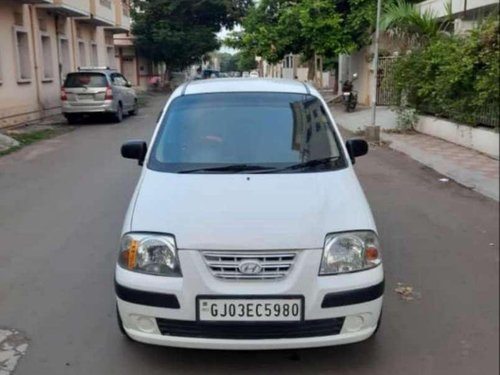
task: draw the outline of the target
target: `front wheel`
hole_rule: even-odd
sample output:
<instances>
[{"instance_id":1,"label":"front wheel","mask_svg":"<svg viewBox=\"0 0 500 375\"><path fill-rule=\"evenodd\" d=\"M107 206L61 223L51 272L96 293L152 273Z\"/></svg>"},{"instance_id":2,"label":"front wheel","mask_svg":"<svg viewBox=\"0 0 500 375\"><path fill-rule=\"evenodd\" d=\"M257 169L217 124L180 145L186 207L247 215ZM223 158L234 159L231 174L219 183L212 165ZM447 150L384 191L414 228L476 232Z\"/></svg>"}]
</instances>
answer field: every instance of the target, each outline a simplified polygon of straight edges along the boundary
<instances>
[{"instance_id":1,"label":"front wheel","mask_svg":"<svg viewBox=\"0 0 500 375\"><path fill-rule=\"evenodd\" d=\"M129 111L129 115L130 115L134 116L138 114L139 108L137 99L135 99L134 104L133 110Z\"/></svg>"},{"instance_id":2,"label":"front wheel","mask_svg":"<svg viewBox=\"0 0 500 375\"><path fill-rule=\"evenodd\" d=\"M115 123L119 123L122 122L123 118L123 110L122 105L123 104L119 103L117 110L113 116L113 120Z\"/></svg>"}]
</instances>

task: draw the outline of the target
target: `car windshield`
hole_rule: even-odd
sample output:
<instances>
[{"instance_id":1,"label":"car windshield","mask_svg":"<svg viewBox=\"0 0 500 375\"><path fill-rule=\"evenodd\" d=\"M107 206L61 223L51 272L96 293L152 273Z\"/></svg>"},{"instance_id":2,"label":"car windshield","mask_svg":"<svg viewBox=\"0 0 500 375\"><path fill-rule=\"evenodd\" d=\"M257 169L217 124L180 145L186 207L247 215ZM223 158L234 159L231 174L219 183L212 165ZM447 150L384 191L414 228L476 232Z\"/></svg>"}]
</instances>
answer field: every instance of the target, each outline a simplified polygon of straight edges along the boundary
<instances>
[{"instance_id":1,"label":"car windshield","mask_svg":"<svg viewBox=\"0 0 500 375\"><path fill-rule=\"evenodd\" d=\"M217 93L213 94L187 95L176 98L171 104L161 125L152 150L148 165L150 169L169 172L197 172L236 173L246 171L254 173L272 173L273 168L278 173L290 173L331 170L345 167L345 161L339 147L328 116L319 99L309 95L281 93ZM309 163L314 160L326 160L329 162Z\"/></svg>"},{"instance_id":2,"label":"car windshield","mask_svg":"<svg viewBox=\"0 0 500 375\"><path fill-rule=\"evenodd\" d=\"M67 77L65 82L64 87L70 88L87 87L107 87L107 80L105 75L101 73L70 73Z\"/></svg>"}]
</instances>

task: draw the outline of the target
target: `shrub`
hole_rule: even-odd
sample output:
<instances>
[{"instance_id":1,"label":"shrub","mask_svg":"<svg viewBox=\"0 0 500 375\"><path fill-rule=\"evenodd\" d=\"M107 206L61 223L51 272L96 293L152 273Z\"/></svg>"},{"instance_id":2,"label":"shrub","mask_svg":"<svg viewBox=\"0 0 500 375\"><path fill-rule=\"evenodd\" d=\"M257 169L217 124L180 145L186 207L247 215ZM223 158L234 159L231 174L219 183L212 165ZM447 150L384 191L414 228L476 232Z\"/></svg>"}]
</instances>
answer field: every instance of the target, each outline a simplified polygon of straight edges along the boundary
<instances>
[{"instance_id":1,"label":"shrub","mask_svg":"<svg viewBox=\"0 0 500 375\"><path fill-rule=\"evenodd\" d=\"M394 83L399 94L399 99L404 98L410 106L422 112L444 117L473 126L483 123L498 127L498 110L500 98L499 84L500 80L499 69L500 53L498 36L499 28L498 18L485 21L480 27L465 35L451 35L441 34L436 36L425 45L399 58L394 67Z\"/></svg>"}]
</instances>

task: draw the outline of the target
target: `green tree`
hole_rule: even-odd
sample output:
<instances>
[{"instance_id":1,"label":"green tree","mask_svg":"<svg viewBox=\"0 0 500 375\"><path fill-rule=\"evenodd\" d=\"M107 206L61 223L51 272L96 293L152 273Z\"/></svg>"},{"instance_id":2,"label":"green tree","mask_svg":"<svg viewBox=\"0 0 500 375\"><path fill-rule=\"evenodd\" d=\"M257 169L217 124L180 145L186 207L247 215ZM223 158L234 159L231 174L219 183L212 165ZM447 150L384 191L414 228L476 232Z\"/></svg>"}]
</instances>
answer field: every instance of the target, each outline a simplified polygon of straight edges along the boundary
<instances>
[{"instance_id":1,"label":"green tree","mask_svg":"<svg viewBox=\"0 0 500 375\"><path fill-rule=\"evenodd\" d=\"M223 72L227 72L236 70L235 67L236 64L234 63L232 54L226 53L222 53L220 52L215 55L218 57L220 64L220 71Z\"/></svg>"},{"instance_id":2,"label":"green tree","mask_svg":"<svg viewBox=\"0 0 500 375\"><path fill-rule=\"evenodd\" d=\"M374 23L376 11L376 2L372 0L261 0L258 4L250 8L247 16L243 19L242 24L244 31L234 33L225 41L228 45L238 48L257 56L261 56L269 62L274 63L281 61L286 53L295 53L303 55L305 60L312 61L315 55L330 57L340 53L348 53L356 50L369 42ZM314 75L314 69L309 70L310 77ZM313 68L315 64L309 64Z\"/></svg>"},{"instance_id":3,"label":"green tree","mask_svg":"<svg viewBox=\"0 0 500 375\"><path fill-rule=\"evenodd\" d=\"M236 55L237 63L237 70L242 72L245 71L249 71L253 70L257 68L257 63L253 54L245 51L244 51L242 52L241 52Z\"/></svg>"},{"instance_id":4,"label":"green tree","mask_svg":"<svg viewBox=\"0 0 500 375\"><path fill-rule=\"evenodd\" d=\"M220 45L215 34L224 26L231 27L241 19L249 5L251 5L251 0L153 0L146 1L140 0L133 0L133 24L132 31L136 38L136 46L141 53L155 61L165 63L167 80L171 71L184 68L199 61L207 53L217 49Z\"/></svg>"}]
</instances>

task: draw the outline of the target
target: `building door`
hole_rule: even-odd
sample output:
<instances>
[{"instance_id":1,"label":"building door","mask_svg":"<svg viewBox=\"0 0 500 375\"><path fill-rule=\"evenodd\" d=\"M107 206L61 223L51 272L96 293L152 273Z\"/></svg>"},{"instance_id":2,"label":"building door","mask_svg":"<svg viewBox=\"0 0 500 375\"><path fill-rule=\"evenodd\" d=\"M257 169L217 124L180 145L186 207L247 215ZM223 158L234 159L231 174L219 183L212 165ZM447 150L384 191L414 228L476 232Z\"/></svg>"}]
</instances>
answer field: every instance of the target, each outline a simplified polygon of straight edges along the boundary
<instances>
[{"instance_id":1,"label":"building door","mask_svg":"<svg viewBox=\"0 0 500 375\"><path fill-rule=\"evenodd\" d=\"M135 58L133 57L123 57L122 60L122 67L123 71L122 73L127 79L127 80L131 82L133 86L138 86L136 70Z\"/></svg>"}]
</instances>

